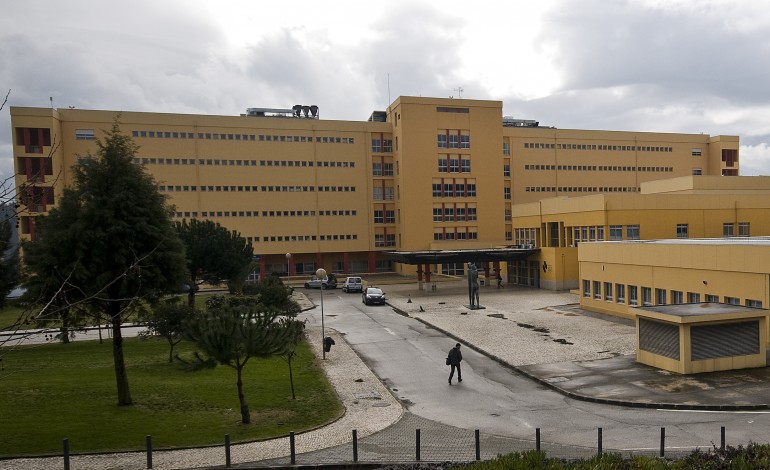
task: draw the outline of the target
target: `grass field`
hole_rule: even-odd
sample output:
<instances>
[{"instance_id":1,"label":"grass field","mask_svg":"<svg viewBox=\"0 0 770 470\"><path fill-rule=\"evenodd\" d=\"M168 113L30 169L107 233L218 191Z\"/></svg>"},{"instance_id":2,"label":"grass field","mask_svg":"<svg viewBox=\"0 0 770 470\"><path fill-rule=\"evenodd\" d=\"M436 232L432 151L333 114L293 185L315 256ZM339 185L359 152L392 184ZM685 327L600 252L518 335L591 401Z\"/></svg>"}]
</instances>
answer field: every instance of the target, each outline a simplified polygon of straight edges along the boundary
<instances>
[{"instance_id":1,"label":"grass field","mask_svg":"<svg viewBox=\"0 0 770 470\"><path fill-rule=\"evenodd\" d=\"M235 371L225 365L198 372L183 371L177 363L168 364L168 346L165 340L128 338L124 344L130 388L134 406L118 407L111 342L90 341L25 347L2 351L0 366L0 456L60 453L63 438L69 438L72 453L99 451L142 450L147 434L152 435L154 448L162 448L219 444L228 433L232 442L269 438L309 429L335 419L344 410L306 343L300 344L293 365L296 399L292 401L287 362L280 358L250 360L244 371L244 391L252 416L252 424L241 425ZM176 346L181 356L190 356L193 346L184 342Z\"/></svg>"}]
</instances>

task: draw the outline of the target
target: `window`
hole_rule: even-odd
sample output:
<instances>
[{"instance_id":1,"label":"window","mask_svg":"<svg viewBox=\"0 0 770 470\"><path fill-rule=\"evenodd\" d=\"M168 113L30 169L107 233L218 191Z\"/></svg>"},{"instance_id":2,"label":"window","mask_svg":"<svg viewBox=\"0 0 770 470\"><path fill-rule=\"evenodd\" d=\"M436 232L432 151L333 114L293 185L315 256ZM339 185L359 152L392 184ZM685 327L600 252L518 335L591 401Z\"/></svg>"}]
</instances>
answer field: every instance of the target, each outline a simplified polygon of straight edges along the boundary
<instances>
[{"instance_id":1,"label":"window","mask_svg":"<svg viewBox=\"0 0 770 470\"><path fill-rule=\"evenodd\" d=\"M687 302L690 303L700 303L700 295L701 294L697 293L688 292L687 295Z\"/></svg>"},{"instance_id":2,"label":"window","mask_svg":"<svg viewBox=\"0 0 770 470\"><path fill-rule=\"evenodd\" d=\"M76 129L75 134L76 140L95 140L95 134L93 129Z\"/></svg>"},{"instance_id":3,"label":"window","mask_svg":"<svg viewBox=\"0 0 770 470\"><path fill-rule=\"evenodd\" d=\"M667 293L665 289L660 289L656 288L655 293L656 305L665 305L667 302Z\"/></svg>"},{"instance_id":4,"label":"window","mask_svg":"<svg viewBox=\"0 0 770 470\"><path fill-rule=\"evenodd\" d=\"M438 159L438 171L441 173L447 173L448 171L448 159L446 158L442 158Z\"/></svg>"},{"instance_id":5,"label":"window","mask_svg":"<svg viewBox=\"0 0 770 470\"><path fill-rule=\"evenodd\" d=\"M380 223L378 224L384 223L384 211L382 210L375 210L374 213L374 223Z\"/></svg>"},{"instance_id":6,"label":"window","mask_svg":"<svg viewBox=\"0 0 770 470\"><path fill-rule=\"evenodd\" d=\"M372 171L373 176L382 176L382 163L377 162L373 162L373 173Z\"/></svg>"},{"instance_id":7,"label":"window","mask_svg":"<svg viewBox=\"0 0 770 470\"><path fill-rule=\"evenodd\" d=\"M386 152L391 152L393 151L393 147L392 140L385 139L387 140L383 140L383 151Z\"/></svg>"},{"instance_id":8,"label":"window","mask_svg":"<svg viewBox=\"0 0 770 470\"><path fill-rule=\"evenodd\" d=\"M460 135L460 148L465 149L469 149L470 147L470 136L468 135Z\"/></svg>"},{"instance_id":9,"label":"window","mask_svg":"<svg viewBox=\"0 0 770 470\"><path fill-rule=\"evenodd\" d=\"M723 237L733 237L734 235L734 224L732 223L723 223Z\"/></svg>"},{"instance_id":10,"label":"window","mask_svg":"<svg viewBox=\"0 0 770 470\"><path fill-rule=\"evenodd\" d=\"M395 211L393 210L386 210L385 213L385 223L395 223Z\"/></svg>"},{"instance_id":11,"label":"window","mask_svg":"<svg viewBox=\"0 0 770 470\"><path fill-rule=\"evenodd\" d=\"M604 282L604 300L610 302L613 300L612 283L608 282Z\"/></svg>"},{"instance_id":12,"label":"window","mask_svg":"<svg viewBox=\"0 0 770 470\"><path fill-rule=\"evenodd\" d=\"M702 149L700 148L692 148L691 155L694 156L702 156Z\"/></svg>"},{"instance_id":13,"label":"window","mask_svg":"<svg viewBox=\"0 0 770 470\"><path fill-rule=\"evenodd\" d=\"M683 302L683 293L680 291L671 290L671 300L672 304L682 304Z\"/></svg>"},{"instance_id":14,"label":"window","mask_svg":"<svg viewBox=\"0 0 770 470\"><path fill-rule=\"evenodd\" d=\"M504 199L509 200L511 199L511 188L505 187L504 190Z\"/></svg>"},{"instance_id":15,"label":"window","mask_svg":"<svg viewBox=\"0 0 770 470\"><path fill-rule=\"evenodd\" d=\"M719 296L717 295L706 294L705 297L705 301L708 302L719 303Z\"/></svg>"},{"instance_id":16,"label":"window","mask_svg":"<svg viewBox=\"0 0 770 470\"><path fill-rule=\"evenodd\" d=\"M510 164L504 164L504 176L509 177L511 176L510 169Z\"/></svg>"},{"instance_id":17,"label":"window","mask_svg":"<svg viewBox=\"0 0 770 470\"><path fill-rule=\"evenodd\" d=\"M726 296L725 299L725 303L727 304L736 305L740 305L740 300L739 298Z\"/></svg>"},{"instance_id":18,"label":"window","mask_svg":"<svg viewBox=\"0 0 770 470\"><path fill-rule=\"evenodd\" d=\"M609 230L609 240L622 240L622 226L620 225L610 225Z\"/></svg>"},{"instance_id":19,"label":"window","mask_svg":"<svg viewBox=\"0 0 770 470\"><path fill-rule=\"evenodd\" d=\"M441 133L437 134L437 144L438 148L448 148L447 141L447 135L444 133Z\"/></svg>"},{"instance_id":20,"label":"window","mask_svg":"<svg viewBox=\"0 0 770 470\"><path fill-rule=\"evenodd\" d=\"M466 158L461 158L460 161L461 168L461 172L466 173L470 173L471 169L471 166L470 159Z\"/></svg>"},{"instance_id":21,"label":"window","mask_svg":"<svg viewBox=\"0 0 770 470\"><path fill-rule=\"evenodd\" d=\"M739 222L738 225L738 236L741 237L749 237L750 235L750 223L748 222Z\"/></svg>"},{"instance_id":22,"label":"window","mask_svg":"<svg viewBox=\"0 0 770 470\"><path fill-rule=\"evenodd\" d=\"M616 284L616 291L615 295L616 301L617 303L621 304L625 303L625 285L623 284Z\"/></svg>"},{"instance_id":23,"label":"window","mask_svg":"<svg viewBox=\"0 0 770 470\"><path fill-rule=\"evenodd\" d=\"M510 144L506 142L504 142L503 145L503 155L505 156L509 156L510 154Z\"/></svg>"},{"instance_id":24,"label":"window","mask_svg":"<svg viewBox=\"0 0 770 470\"><path fill-rule=\"evenodd\" d=\"M639 240L640 238L640 226L638 225L628 225L627 227L626 234L626 238L629 240Z\"/></svg>"},{"instance_id":25,"label":"window","mask_svg":"<svg viewBox=\"0 0 770 470\"><path fill-rule=\"evenodd\" d=\"M637 286L633 285L629 285L628 288L629 301L629 305L633 306L637 306L638 304L638 295Z\"/></svg>"},{"instance_id":26,"label":"window","mask_svg":"<svg viewBox=\"0 0 770 470\"><path fill-rule=\"evenodd\" d=\"M460 136L457 134L450 134L449 137L449 148L451 148L455 149L459 148L459 144Z\"/></svg>"},{"instance_id":27,"label":"window","mask_svg":"<svg viewBox=\"0 0 770 470\"><path fill-rule=\"evenodd\" d=\"M688 224L677 224L676 231L676 238L680 239L684 239L688 238Z\"/></svg>"},{"instance_id":28,"label":"window","mask_svg":"<svg viewBox=\"0 0 770 470\"><path fill-rule=\"evenodd\" d=\"M599 300L601 300L601 285L600 281L595 281L593 282L594 294L594 299Z\"/></svg>"},{"instance_id":29,"label":"window","mask_svg":"<svg viewBox=\"0 0 770 470\"><path fill-rule=\"evenodd\" d=\"M642 287L642 295L643 305L646 306L651 306L652 304L652 292L650 287Z\"/></svg>"},{"instance_id":30,"label":"window","mask_svg":"<svg viewBox=\"0 0 770 470\"><path fill-rule=\"evenodd\" d=\"M746 299L745 303L746 307L755 308L762 308L762 302L758 300L756 300Z\"/></svg>"},{"instance_id":31,"label":"window","mask_svg":"<svg viewBox=\"0 0 770 470\"><path fill-rule=\"evenodd\" d=\"M702 175L702 169L700 168L693 168L692 171L692 175L698 176Z\"/></svg>"},{"instance_id":32,"label":"window","mask_svg":"<svg viewBox=\"0 0 770 470\"><path fill-rule=\"evenodd\" d=\"M394 168L393 163L384 163L383 166L383 176L393 176L394 172Z\"/></svg>"},{"instance_id":33,"label":"window","mask_svg":"<svg viewBox=\"0 0 770 470\"><path fill-rule=\"evenodd\" d=\"M592 297L591 296L590 285L590 280L583 280L583 297L588 298Z\"/></svg>"},{"instance_id":34,"label":"window","mask_svg":"<svg viewBox=\"0 0 770 470\"><path fill-rule=\"evenodd\" d=\"M442 222L443 220L443 209L440 207L434 207L433 210L433 221L436 222Z\"/></svg>"}]
</instances>

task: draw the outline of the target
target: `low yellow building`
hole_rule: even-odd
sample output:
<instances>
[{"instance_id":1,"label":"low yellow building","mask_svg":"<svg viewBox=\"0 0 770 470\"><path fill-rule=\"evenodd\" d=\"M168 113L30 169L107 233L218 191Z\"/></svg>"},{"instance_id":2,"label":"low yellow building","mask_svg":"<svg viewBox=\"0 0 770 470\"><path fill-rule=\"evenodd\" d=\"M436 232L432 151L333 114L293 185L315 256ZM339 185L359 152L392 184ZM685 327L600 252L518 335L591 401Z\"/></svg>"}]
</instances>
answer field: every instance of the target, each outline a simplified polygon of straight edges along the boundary
<instances>
[{"instance_id":1,"label":"low yellow building","mask_svg":"<svg viewBox=\"0 0 770 470\"><path fill-rule=\"evenodd\" d=\"M581 280L588 279L578 263L578 252L583 250L587 242L606 241L708 238L725 237L726 244L731 237L745 238L760 235L770 235L770 177L744 177L728 178L704 176L689 176L644 183L636 194L601 194L579 197L545 199L535 203L515 205L513 209L514 243L535 246L540 251L528 260L514 263L508 268L512 282L549 289L578 289ZM595 306L599 311L603 302Z\"/></svg>"},{"instance_id":2,"label":"low yellow building","mask_svg":"<svg viewBox=\"0 0 770 470\"><path fill-rule=\"evenodd\" d=\"M628 318L634 318L633 307L672 305L711 302L767 309L770 304L770 237L735 237L729 238L683 239L589 242L580 244L579 254L580 284L580 303L584 308Z\"/></svg>"}]
</instances>

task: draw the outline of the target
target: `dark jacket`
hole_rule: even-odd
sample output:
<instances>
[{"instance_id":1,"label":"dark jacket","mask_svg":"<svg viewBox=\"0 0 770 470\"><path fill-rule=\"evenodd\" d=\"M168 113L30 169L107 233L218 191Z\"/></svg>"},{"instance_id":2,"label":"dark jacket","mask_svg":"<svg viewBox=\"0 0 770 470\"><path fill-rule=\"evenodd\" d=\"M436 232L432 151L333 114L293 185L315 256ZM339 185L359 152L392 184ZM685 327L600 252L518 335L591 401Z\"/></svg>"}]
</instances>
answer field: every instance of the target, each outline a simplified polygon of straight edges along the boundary
<instances>
[{"instance_id":1,"label":"dark jacket","mask_svg":"<svg viewBox=\"0 0 770 470\"><path fill-rule=\"evenodd\" d=\"M448 355L448 360L449 358L450 365L459 365L462 360L462 354L459 348L455 347L453 347L450 351Z\"/></svg>"}]
</instances>

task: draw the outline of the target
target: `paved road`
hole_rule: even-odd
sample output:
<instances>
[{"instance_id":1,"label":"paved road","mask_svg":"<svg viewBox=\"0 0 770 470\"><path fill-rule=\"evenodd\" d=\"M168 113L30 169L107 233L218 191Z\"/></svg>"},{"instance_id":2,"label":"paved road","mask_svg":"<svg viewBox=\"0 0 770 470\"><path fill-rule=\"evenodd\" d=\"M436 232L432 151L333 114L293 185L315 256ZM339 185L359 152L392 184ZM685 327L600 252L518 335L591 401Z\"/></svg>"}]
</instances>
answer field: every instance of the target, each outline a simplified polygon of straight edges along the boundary
<instances>
[{"instance_id":1,"label":"paved road","mask_svg":"<svg viewBox=\"0 0 770 470\"><path fill-rule=\"evenodd\" d=\"M658 453L661 426L666 428L666 448L671 452L677 449L709 448L720 440L720 426L727 426L729 443L766 442L770 431L770 418L767 411L741 412L695 412L631 408L602 405L573 400L542 386L489 358L468 349L464 349L463 384L449 387L446 381L448 370L443 361L454 340L416 320L398 314L388 307L361 305L359 296L328 290L324 296L325 326L339 331L374 372L400 400L411 414L440 424L463 429L479 429L482 433L531 441L537 427L548 442L596 449L597 428L602 427L604 448L633 452ZM320 309L308 312L311 323L320 324ZM390 296L399 296L400 287L386 286ZM549 293L536 291L537 297L547 304ZM446 298L449 304L463 301L448 294ZM319 292L312 291L307 294L318 303ZM507 295L502 292L486 292L487 298L491 295ZM526 345L510 344L510 348L525 348ZM586 335L600 335L599 331L586 331ZM402 429L402 433L413 434L409 429ZM557 296L553 300L564 300Z\"/></svg>"}]
</instances>

